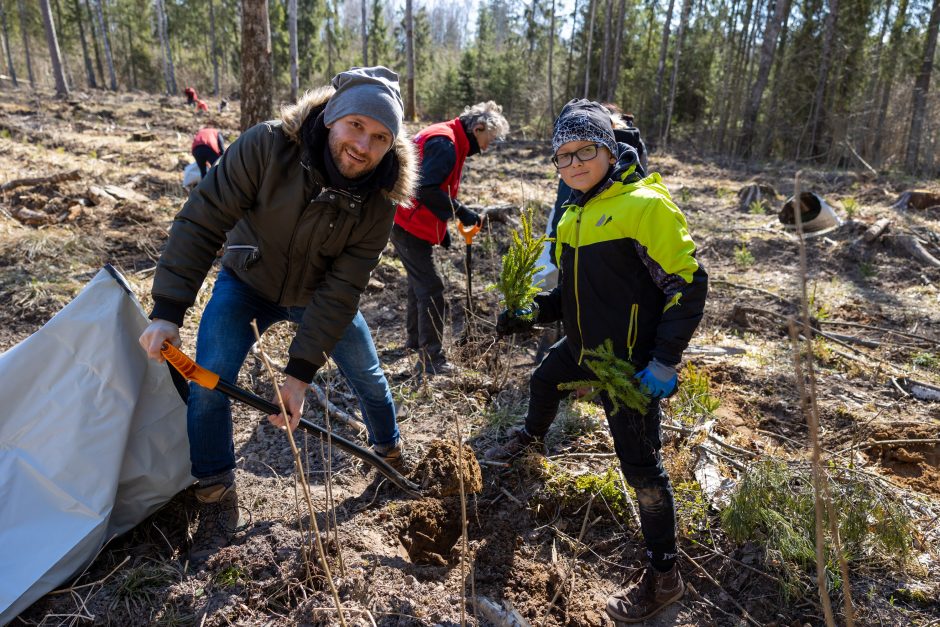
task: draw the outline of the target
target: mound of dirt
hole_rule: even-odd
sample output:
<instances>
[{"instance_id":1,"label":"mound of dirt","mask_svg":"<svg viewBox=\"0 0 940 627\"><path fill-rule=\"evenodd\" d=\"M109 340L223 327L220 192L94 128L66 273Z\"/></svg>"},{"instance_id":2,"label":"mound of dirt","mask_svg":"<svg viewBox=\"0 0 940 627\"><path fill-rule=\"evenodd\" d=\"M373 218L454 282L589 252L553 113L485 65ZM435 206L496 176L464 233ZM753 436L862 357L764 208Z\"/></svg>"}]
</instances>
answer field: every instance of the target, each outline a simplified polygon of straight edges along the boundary
<instances>
[{"instance_id":1,"label":"mound of dirt","mask_svg":"<svg viewBox=\"0 0 940 627\"><path fill-rule=\"evenodd\" d=\"M921 426L894 427L887 425L877 428L872 434L872 440L880 442L897 442L873 447L866 452L874 461L878 461L883 468L888 471L900 482L927 493L940 494L940 444L934 441L936 437L936 428L925 425Z\"/></svg>"},{"instance_id":2,"label":"mound of dirt","mask_svg":"<svg viewBox=\"0 0 940 627\"><path fill-rule=\"evenodd\" d=\"M439 440L431 442L428 451L416 468L413 475L428 496L439 497L459 495L461 489L460 482L462 477L464 494L479 493L483 487L481 470L472 449L464 444L461 448L459 470L457 462L458 456L455 443Z\"/></svg>"}]
</instances>

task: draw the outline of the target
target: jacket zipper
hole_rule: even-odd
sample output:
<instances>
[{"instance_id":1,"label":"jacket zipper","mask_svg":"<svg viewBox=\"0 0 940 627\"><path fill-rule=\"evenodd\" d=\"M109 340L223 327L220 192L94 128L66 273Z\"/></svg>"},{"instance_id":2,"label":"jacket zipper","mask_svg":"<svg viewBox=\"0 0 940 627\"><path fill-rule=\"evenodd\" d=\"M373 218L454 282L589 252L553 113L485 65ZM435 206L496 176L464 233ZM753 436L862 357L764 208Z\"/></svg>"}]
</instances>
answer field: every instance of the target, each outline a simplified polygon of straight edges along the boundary
<instances>
[{"instance_id":1,"label":"jacket zipper","mask_svg":"<svg viewBox=\"0 0 940 627\"><path fill-rule=\"evenodd\" d=\"M580 228L584 207L579 207L577 211L576 232L574 256L574 291L576 306L576 320L578 329L580 344L580 351L577 365L581 365L584 355L584 339L581 327L579 296L578 287L580 235Z\"/></svg>"}]
</instances>

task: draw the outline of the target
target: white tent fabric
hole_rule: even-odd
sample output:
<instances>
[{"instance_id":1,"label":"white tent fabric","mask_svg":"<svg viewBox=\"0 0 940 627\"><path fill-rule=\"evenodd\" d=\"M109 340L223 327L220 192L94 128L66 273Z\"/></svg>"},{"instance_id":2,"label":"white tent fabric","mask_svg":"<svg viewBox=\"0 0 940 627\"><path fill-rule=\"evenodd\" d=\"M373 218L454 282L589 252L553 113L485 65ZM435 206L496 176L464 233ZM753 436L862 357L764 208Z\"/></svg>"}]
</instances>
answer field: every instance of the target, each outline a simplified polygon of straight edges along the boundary
<instances>
[{"instance_id":1,"label":"white tent fabric","mask_svg":"<svg viewBox=\"0 0 940 627\"><path fill-rule=\"evenodd\" d=\"M30 337L0 356L0 597L0 625L6 624L40 597L77 574L109 539L132 528L191 483L185 406L173 384L167 366L147 359L136 340L149 321L121 275L109 265L66 307Z\"/></svg>"}]
</instances>

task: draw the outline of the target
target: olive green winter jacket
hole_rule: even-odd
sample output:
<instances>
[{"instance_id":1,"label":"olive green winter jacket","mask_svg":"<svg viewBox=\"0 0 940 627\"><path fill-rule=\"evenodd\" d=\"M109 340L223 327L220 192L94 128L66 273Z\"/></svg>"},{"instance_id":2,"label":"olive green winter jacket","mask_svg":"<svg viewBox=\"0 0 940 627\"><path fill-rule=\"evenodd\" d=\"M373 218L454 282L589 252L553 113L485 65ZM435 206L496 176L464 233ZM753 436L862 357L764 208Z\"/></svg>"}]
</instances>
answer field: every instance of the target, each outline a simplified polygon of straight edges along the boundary
<instances>
[{"instance_id":1,"label":"olive green winter jacket","mask_svg":"<svg viewBox=\"0 0 940 627\"><path fill-rule=\"evenodd\" d=\"M305 150L301 129L308 116L318 116L333 92L332 86L307 93L298 103L283 110L281 119L258 124L239 136L193 192L173 222L166 248L159 261L152 289L155 305L151 317L182 324L186 310L191 306L220 248L224 246L221 264L265 298L279 305L307 307L289 351L288 374L309 382L357 312L360 296L387 242L397 204L409 201L417 178L413 144L403 135L397 137L393 148L376 170L388 173L384 187L362 197L328 187L326 175ZM320 136L310 143L323 144L327 130L320 125Z\"/></svg>"}]
</instances>

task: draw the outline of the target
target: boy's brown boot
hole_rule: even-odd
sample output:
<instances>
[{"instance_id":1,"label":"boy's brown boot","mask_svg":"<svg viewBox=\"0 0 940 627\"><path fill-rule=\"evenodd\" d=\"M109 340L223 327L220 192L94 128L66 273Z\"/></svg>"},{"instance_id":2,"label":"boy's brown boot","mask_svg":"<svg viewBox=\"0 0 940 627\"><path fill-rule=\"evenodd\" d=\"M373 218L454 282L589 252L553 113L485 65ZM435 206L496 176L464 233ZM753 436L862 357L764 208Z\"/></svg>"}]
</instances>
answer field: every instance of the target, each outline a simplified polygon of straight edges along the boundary
<instances>
[{"instance_id":1,"label":"boy's brown boot","mask_svg":"<svg viewBox=\"0 0 940 627\"><path fill-rule=\"evenodd\" d=\"M607 615L615 621L621 623L640 623L650 618L672 603L682 598L685 590L684 584L679 573L678 566L674 565L671 570L664 573L657 572L651 565L637 572L622 591L608 598L606 608Z\"/></svg>"}]
</instances>

